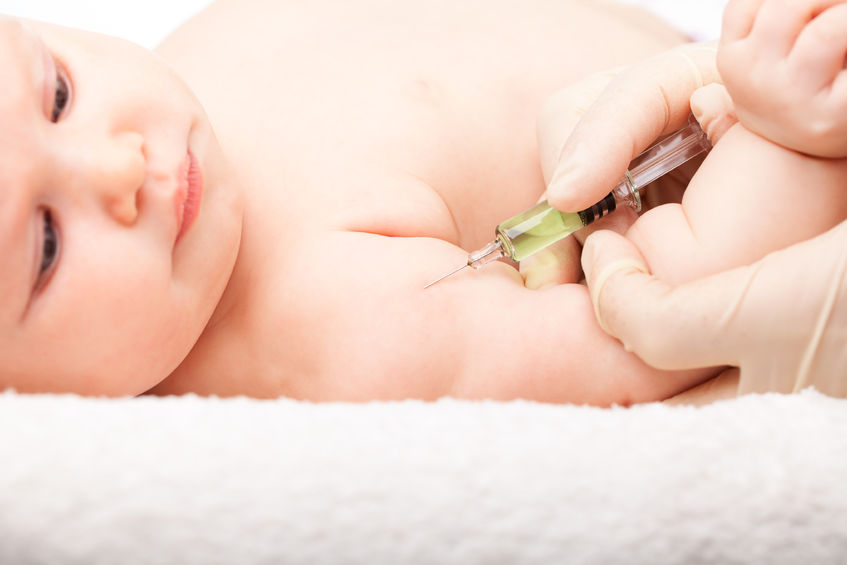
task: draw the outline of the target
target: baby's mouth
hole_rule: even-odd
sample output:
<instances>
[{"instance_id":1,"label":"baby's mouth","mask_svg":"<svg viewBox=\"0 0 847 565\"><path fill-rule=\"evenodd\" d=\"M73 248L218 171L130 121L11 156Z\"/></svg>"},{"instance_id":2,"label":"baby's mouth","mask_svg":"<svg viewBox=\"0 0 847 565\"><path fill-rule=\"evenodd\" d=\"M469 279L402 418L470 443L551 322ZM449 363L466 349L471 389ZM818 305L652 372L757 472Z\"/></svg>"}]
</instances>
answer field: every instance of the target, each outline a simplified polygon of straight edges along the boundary
<instances>
[{"instance_id":1,"label":"baby's mouth","mask_svg":"<svg viewBox=\"0 0 847 565\"><path fill-rule=\"evenodd\" d=\"M180 168L179 185L175 195L175 200L178 230L175 245L190 228L199 214L203 189L203 177L201 168L194 154L189 149L184 162Z\"/></svg>"}]
</instances>

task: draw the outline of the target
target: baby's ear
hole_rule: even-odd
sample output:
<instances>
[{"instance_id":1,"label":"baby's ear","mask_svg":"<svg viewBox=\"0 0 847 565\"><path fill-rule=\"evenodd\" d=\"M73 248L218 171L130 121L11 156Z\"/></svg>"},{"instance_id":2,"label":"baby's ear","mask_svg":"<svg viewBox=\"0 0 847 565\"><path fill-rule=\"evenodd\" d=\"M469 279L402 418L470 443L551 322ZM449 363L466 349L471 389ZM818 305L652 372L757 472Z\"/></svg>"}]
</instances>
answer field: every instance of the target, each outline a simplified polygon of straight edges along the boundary
<instances>
[{"instance_id":1,"label":"baby's ear","mask_svg":"<svg viewBox=\"0 0 847 565\"><path fill-rule=\"evenodd\" d=\"M693 114L706 134L710 142L714 145L727 130L738 121L731 97L723 85L716 83L712 83L695 90L690 99L690 106Z\"/></svg>"}]
</instances>

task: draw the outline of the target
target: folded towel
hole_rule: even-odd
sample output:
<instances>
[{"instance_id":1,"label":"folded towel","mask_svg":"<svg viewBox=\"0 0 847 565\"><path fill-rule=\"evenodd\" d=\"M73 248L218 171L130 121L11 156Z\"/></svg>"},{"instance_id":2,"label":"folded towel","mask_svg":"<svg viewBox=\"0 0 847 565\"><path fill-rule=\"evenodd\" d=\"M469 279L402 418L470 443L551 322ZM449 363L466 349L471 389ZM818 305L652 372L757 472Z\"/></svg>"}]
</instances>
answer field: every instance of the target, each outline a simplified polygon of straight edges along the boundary
<instances>
[{"instance_id":1,"label":"folded towel","mask_svg":"<svg viewBox=\"0 0 847 565\"><path fill-rule=\"evenodd\" d=\"M528 563L844 563L847 557L847 403L811 391L795 396L750 396L701 408L650 405L611 409L533 404L455 401L317 405L286 400L204 399L192 396L111 400L60 396L0 394L0 563L130 564L215 563L439 564Z\"/></svg>"}]
</instances>

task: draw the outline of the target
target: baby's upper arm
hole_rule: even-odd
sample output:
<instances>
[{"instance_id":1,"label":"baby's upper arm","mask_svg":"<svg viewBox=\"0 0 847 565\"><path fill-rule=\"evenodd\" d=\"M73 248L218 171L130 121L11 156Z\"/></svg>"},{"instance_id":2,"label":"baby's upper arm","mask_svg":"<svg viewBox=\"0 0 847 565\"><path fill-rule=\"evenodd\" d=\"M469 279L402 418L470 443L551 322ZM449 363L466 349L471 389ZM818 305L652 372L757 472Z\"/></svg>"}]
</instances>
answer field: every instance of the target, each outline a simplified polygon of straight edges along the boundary
<instances>
[{"instance_id":1,"label":"baby's upper arm","mask_svg":"<svg viewBox=\"0 0 847 565\"><path fill-rule=\"evenodd\" d=\"M693 384L690 377L680 378L649 368L598 327L585 287L571 283L540 291L527 290L515 269L503 263L489 264L480 271L466 270L424 291L423 286L445 271L466 261L465 251L438 239L389 237L365 233L336 232L320 239L319 251L300 288L305 315L312 317L314 334L321 336L331 373L343 372L348 381L334 384L356 398L433 398L449 395L471 398L527 398L548 401L605 404L664 398Z\"/></svg>"}]
</instances>

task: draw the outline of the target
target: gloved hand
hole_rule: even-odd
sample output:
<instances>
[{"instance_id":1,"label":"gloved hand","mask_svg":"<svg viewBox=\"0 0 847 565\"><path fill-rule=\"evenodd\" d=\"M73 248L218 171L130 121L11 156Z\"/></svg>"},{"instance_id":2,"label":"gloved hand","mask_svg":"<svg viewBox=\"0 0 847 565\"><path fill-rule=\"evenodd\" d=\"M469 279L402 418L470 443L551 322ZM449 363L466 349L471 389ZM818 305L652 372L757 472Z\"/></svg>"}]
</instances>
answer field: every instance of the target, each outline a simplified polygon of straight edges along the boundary
<instances>
[{"instance_id":1,"label":"gloved hand","mask_svg":"<svg viewBox=\"0 0 847 565\"><path fill-rule=\"evenodd\" d=\"M678 47L638 64L595 76L562 91L547 102L538 120L538 134L541 163L548 186L546 196L550 204L560 210L574 211L586 208L603 198L623 175L630 161L661 136L675 131L684 125L690 112L699 113L688 104L692 94L705 85L720 82L715 60L717 46L715 42L699 44L689 44ZM688 179L693 173L693 169L688 171Z\"/></svg>"},{"instance_id":2,"label":"gloved hand","mask_svg":"<svg viewBox=\"0 0 847 565\"><path fill-rule=\"evenodd\" d=\"M602 199L623 175L631 159L649 146L659 137L683 127L690 112L689 99L695 91L702 91L706 100L726 98L716 81L719 77L715 64L716 42L684 45L632 66L599 73L561 91L548 100L538 118L538 140L541 165L548 188L546 196L550 204L559 209L569 211L581 210ZM580 245L586 236L596 229L612 229L623 234L636 217L628 209L619 211L522 261L520 267L527 288L538 288L581 280ZM655 182L641 198L645 209L661 203L679 200L684 189L699 164L699 160L683 166ZM713 140L728 127L726 119L715 117L704 128ZM694 115L704 113L697 107Z\"/></svg>"},{"instance_id":3,"label":"gloved hand","mask_svg":"<svg viewBox=\"0 0 847 565\"><path fill-rule=\"evenodd\" d=\"M795 392L812 385L822 392L836 396L847 396L847 225L846 221L821 236L773 253L753 265L721 273L672 288L650 275L638 251L628 240L610 231L599 231L589 237L583 249L582 262L598 318L602 327L649 364L662 369L728 365L740 367L739 394L750 392Z\"/></svg>"},{"instance_id":4,"label":"gloved hand","mask_svg":"<svg viewBox=\"0 0 847 565\"><path fill-rule=\"evenodd\" d=\"M830 395L847 396L847 221L818 237L774 253L751 266L731 270L673 288L650 275L638 250L625 237L604 229L588 236L583 249L582 264L600 325L648 363L663 369L726 365L740 367L739 393L762 391L792 392L811 385ZM580 209L597 201L622 174L630 160L660 135L680 127L690 109L714 140L734 121L726 93L717 82L714 45L681 47L643 64L632 67L608 79L604 88L595 87L596 103L587 96L579 122L569 139L567 109L554 103L540 128L545 175L552 180L547 196L551 204L565 210ZM556 118L566 131L556 138ZM561 152L551 149L558 141Z\"/></svg>"}]
</instances>

